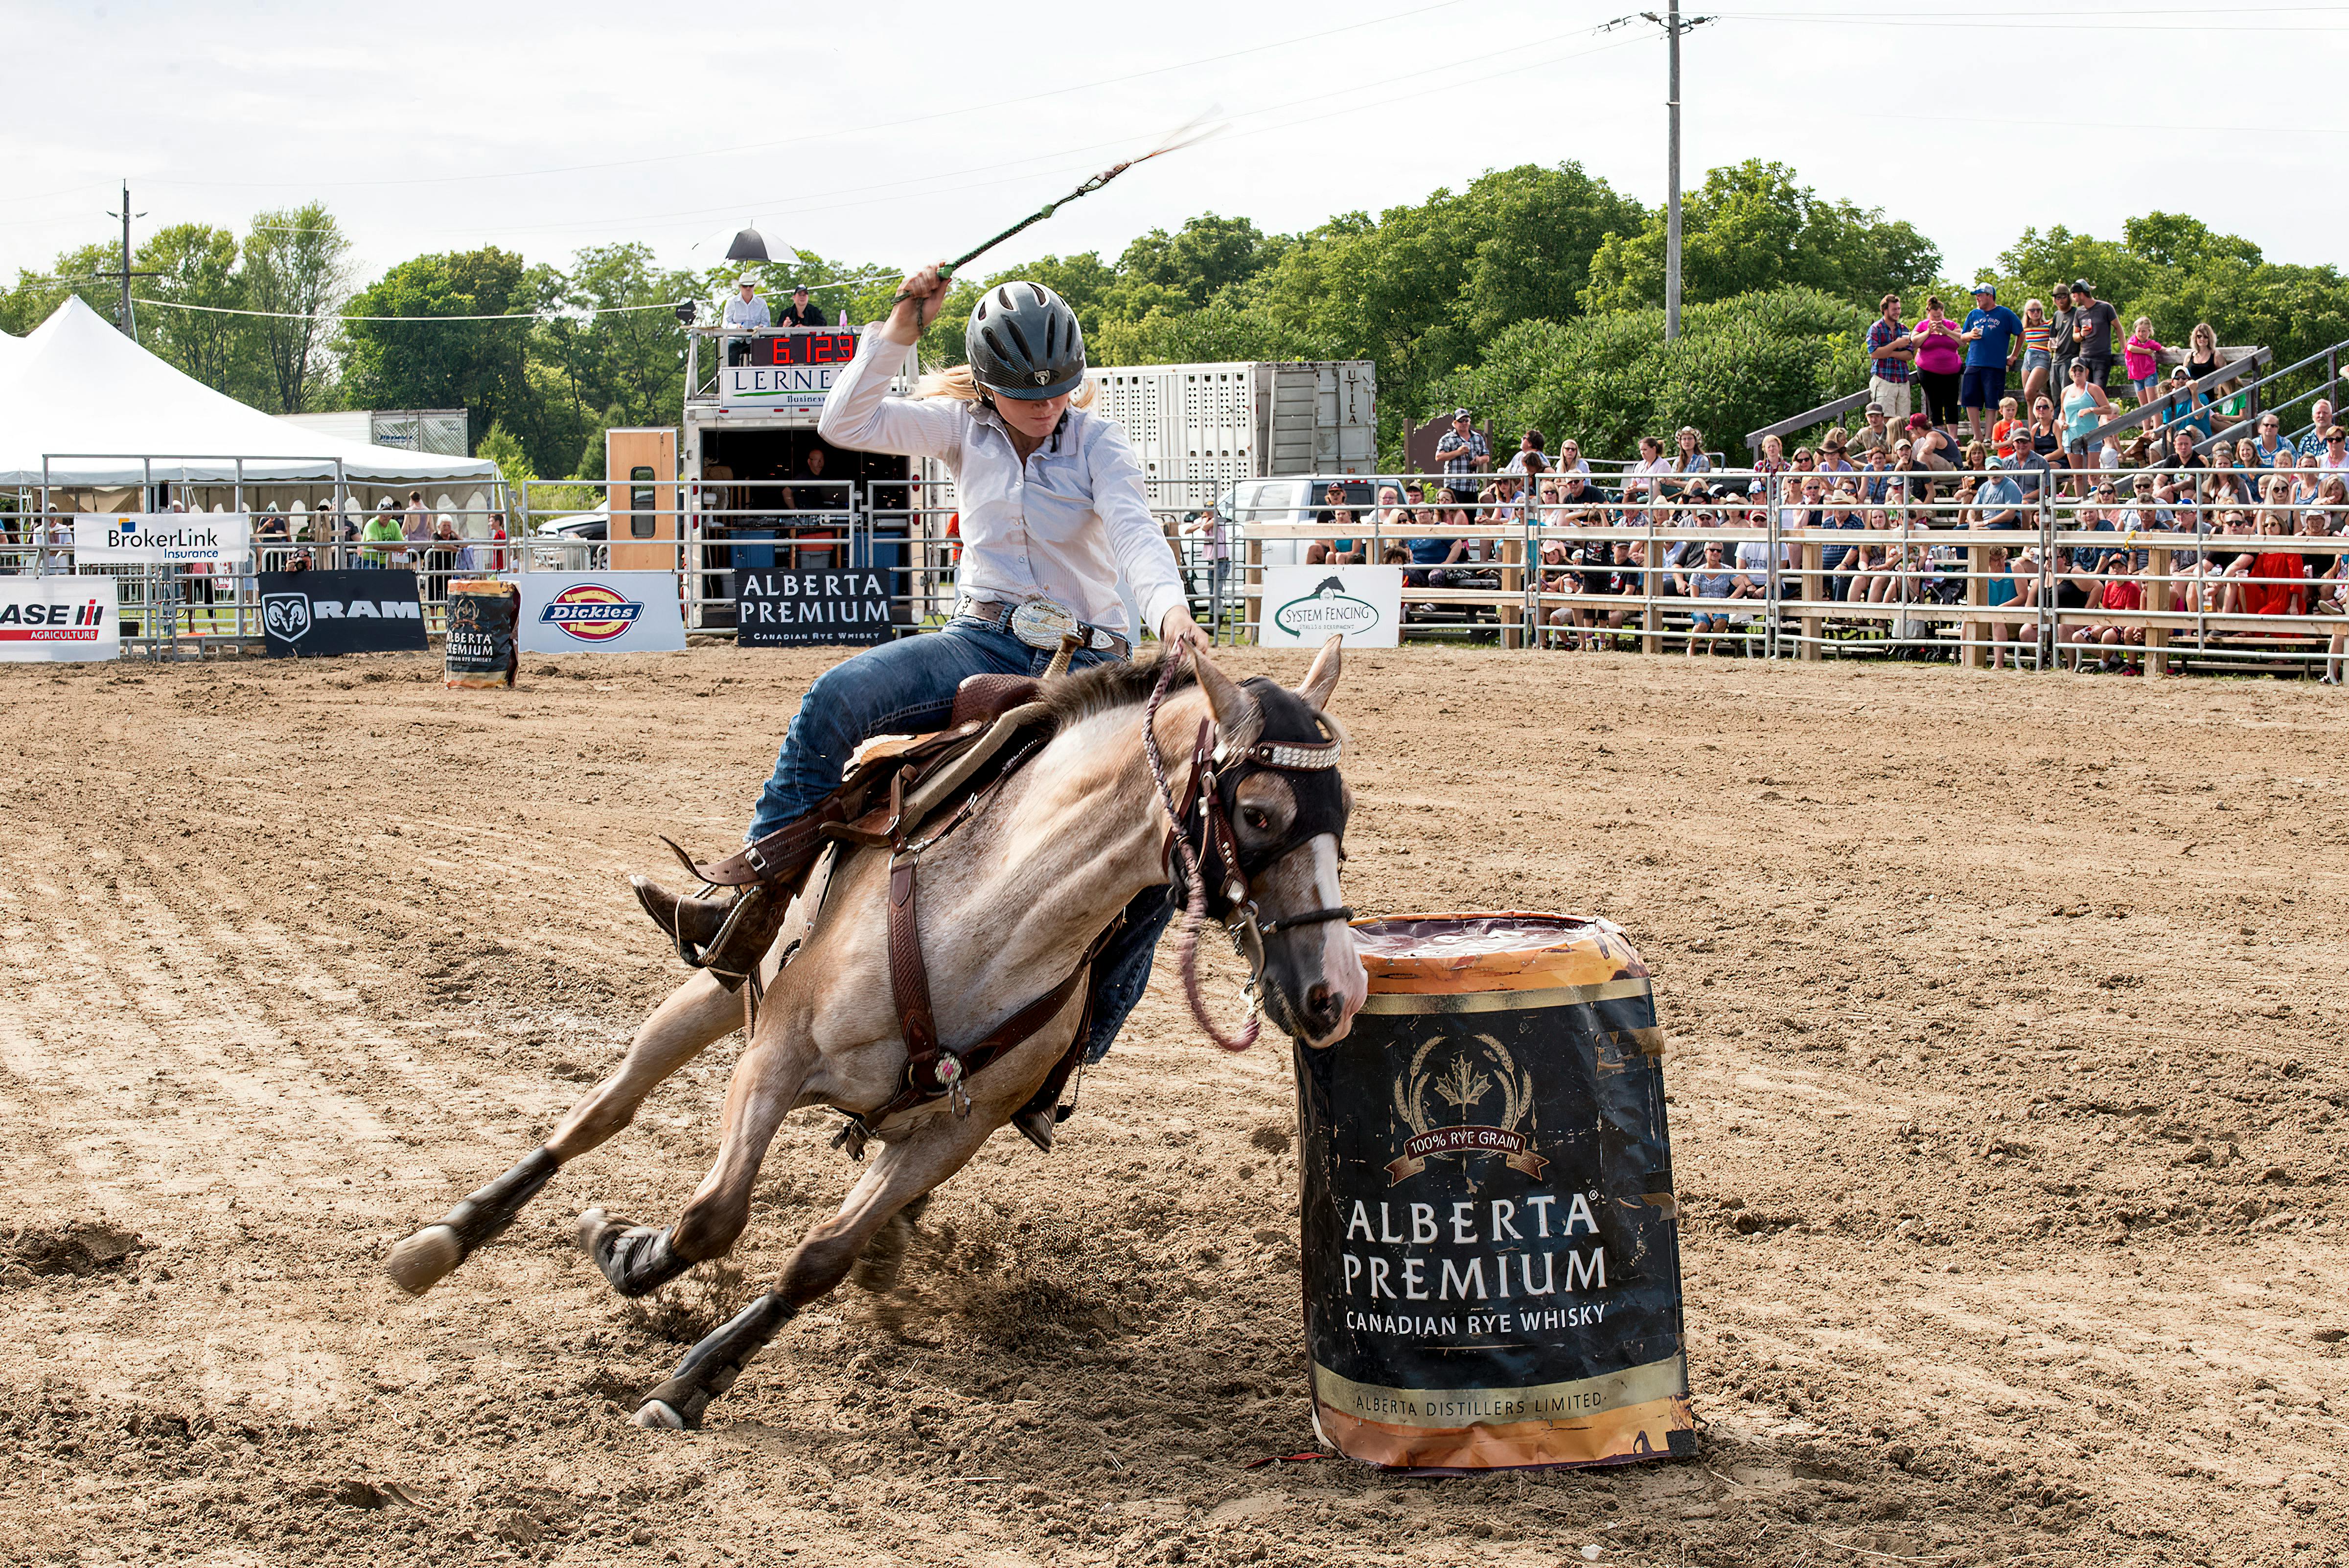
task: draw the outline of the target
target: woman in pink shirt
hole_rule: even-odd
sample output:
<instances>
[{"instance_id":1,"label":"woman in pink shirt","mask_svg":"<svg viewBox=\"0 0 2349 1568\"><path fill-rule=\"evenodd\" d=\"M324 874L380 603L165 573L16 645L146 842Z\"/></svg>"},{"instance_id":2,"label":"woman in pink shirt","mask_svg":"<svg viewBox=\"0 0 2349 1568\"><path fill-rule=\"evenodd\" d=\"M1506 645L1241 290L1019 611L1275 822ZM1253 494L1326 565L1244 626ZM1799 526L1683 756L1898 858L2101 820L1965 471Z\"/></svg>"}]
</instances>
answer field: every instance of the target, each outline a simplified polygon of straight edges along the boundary
<instances>
[{"instance_id":1,"label":"woman in pink shirt","mask_svg":"<svg viewBox=\"0 0 2349 1568\"><path fill-rule=\"evenodd\" d=\"M1958 421L1960 386L1964 362L1964 347L1957 324L1947 316L1940 296L1928 296L1925 313L1909 333L1917 352L1917 375L1930 417L1934 424L1951 428Z\"/></svg>"}]
</instances>

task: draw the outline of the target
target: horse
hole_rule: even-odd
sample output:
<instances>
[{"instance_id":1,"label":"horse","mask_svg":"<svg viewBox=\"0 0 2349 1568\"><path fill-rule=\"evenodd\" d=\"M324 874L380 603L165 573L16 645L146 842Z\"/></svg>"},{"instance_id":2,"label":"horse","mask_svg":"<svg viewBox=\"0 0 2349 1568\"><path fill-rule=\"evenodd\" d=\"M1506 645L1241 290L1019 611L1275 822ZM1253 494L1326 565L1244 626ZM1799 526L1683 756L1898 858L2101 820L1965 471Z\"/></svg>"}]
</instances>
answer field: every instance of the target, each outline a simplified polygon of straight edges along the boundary
<instances>
[{"instance_id":1,"label":"horse","mask_svg":"<svg viewBox=\"0 0 2349 1568\"><path fill-rule=\"evenodd\" d=\"M906 1236L928 1197L1064 1067L1087 1012L1083 971L1100 937L1143 890L1187 875L1192 896L1182 958L1194 1011L1220 1044L1241 1048L1211 1026L1198 994L1192 949L1204 907L1225 919L1251 962L1258 1010L1278 1028L1313 1049L1341 1040L1368 992L1338 884L1349 794L1335 766L1345 734L1324 710L1340 675L1340 639L1331 637L1293 691L1261 677L1237 684L1203 654L1176 670L1157 660L1103 664L1044 683L1051 737L975 812L967 809L920 850L916 923L940 1047L960 1053L1041 1012L1040 1026L938 1096L906 1106L910 1029L894 997L890 930L895 854L872 846L844 853L812 910L795 905L761 967L765 985L723 1105L721 1146L707 1176L671 1227L628 1226L592 1206L581 1216L578 1241L620 1293L637 1296L731 1248L745 1228L760 1163L786 1113L813 1105L847 1112L853 1155L868 1135L881 1148L833 1216L812 1228L789 1256L773 1287L693 1347L634 1414L639 1426L689 1428L790 1319L851 1273L866 1290L893 1290ZM682 982L641 1025L619 1066L569 1113L539 1149L392 1250L385 1269L399 1287L420 1295L508 1225L558 1169L623 1130L652 1088L745 1021L745 1005L705 970Z\"/></svg>"}]
</instances>

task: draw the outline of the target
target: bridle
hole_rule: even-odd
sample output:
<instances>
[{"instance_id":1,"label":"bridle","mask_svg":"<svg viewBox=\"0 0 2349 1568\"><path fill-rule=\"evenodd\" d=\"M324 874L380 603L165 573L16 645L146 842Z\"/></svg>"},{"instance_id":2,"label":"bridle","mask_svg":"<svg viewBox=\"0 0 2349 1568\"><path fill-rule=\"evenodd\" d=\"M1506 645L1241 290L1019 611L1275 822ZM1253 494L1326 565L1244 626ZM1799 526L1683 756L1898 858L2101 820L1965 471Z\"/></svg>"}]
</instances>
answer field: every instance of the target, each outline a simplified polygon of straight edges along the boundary
<instances>
[{"instance_id":1,"label":"bridle","mask_svg":"<svg viewBox=\"0 0 2349 1568\"><path fill-rule=\"evenodd\" d=\"M1187 999L1197 1022L1216 1044L1228 1051L1247 1050L1257 1037L1260 1019L1252 1012L1237 1036L1226 1036L1207 1013L1195 970L1197 930L1210 916L1219 922L1249 968L1247 991L1256 993L1264 971L1266 938L1288 929L1352 919L1350 907L1330 907L1264 920L1252 897L1254 880L1325 832L1337 839L1341 860L1344 812L1299 810L1287 833L1276 844L1244 850L1230 822L1239 787L1247 778L1268 771L1312 776L1336 770L1343 745L1317 713L1315 741L1262 739L1238 751L1224 743L1212 715L1203 718L1195 740L1190 773L1179 803L1167 779L1154 719L1185 651L1178 649L1165 656L1144 717L1145 753L1168 823L1163 857L1171 880L1185 894L1185 925L1178 957Z\"/></svg>"}]
</instances>

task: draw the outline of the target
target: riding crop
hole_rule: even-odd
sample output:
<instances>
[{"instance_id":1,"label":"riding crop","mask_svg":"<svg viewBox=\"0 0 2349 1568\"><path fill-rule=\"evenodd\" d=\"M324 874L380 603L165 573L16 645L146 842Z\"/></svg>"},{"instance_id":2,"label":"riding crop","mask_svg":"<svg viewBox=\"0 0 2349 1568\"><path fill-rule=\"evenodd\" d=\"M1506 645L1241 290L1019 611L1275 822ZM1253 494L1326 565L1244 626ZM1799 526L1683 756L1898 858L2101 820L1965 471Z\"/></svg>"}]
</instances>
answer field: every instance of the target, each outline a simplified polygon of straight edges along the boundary
<instances>
[{"instance_id":1,"label":"riding crop","mask_svg":"<svg viewBox=\"0 0 2349 1568\"><path fill-rule=\"evenodd\" d=\"M1051 217L1061 207L1098 191L1133 167L1196 143L1224 129L1220 123L1208 123L1216 111L1211 109L1169 134L1151 151L1121 162L1095 175L1056 202L1049 203L938 269L941 283L950 281L963 266L1037 223Z\"/></svg>"}]
</instances>

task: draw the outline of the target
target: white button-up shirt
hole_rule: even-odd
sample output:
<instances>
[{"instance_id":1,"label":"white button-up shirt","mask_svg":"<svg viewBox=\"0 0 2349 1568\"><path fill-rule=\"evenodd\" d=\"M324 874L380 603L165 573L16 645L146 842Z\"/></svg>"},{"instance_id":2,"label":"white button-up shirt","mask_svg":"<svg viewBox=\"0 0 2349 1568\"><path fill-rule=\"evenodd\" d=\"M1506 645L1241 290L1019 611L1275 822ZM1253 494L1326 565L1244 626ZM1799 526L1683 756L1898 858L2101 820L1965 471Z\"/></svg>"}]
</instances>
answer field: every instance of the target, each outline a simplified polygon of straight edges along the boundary
<instances>
[{"instance_id":1,"label":"white button-up shirt","mask_svg":"<svg viewBox=\"0 0 2349 1568\"><path fill-rule=\"evenodd\" d=\"M1186 602L1172 550L1147 505L1140 462L1117 424L1071 406L1061 428L1022 464L1008 430L991 409L953 398L909 399L887 396L889 378L905 355L905 346L885 341L877 325L863 333L854 359L839 372L825 400L819 428L825 440L843 448L928 457L946 464L957 480L963 555L958 583L968 592L1015 602L1043 596L1063 603L1087 622L1115 628L1125 624L1118 581L1121 566L1139 605L1144 625L1155 631L1168 610Z\"/></svg>"},{"instance_id":2,"label":"white button-up shirt","mask_svg":"<svg viewBox=\"0 0 2349 1568\"><path fill-rule=\"evenodd\" d=\"M725 327L749 329L764 329L771 327L771 314L766 300L755 296L747 302L738 294L727 302L721 322Z\"/></svg>"}]
</instances>

